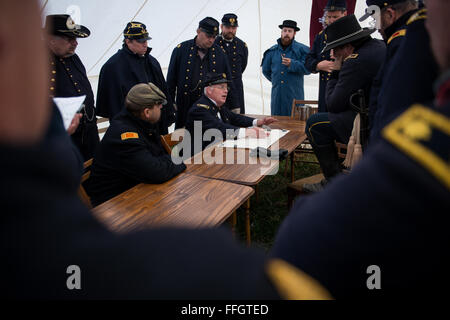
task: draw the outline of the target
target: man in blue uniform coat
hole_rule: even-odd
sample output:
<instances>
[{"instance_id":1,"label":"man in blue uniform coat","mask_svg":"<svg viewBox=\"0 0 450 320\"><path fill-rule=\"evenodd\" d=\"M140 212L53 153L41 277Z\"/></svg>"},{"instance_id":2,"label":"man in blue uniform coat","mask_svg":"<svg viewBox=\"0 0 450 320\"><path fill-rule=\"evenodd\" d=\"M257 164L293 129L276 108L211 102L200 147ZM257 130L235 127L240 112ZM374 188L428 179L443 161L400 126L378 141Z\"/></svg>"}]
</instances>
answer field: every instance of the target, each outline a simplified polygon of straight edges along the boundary
<instances>
[{"instance_id":1,"label":"man in blue uniform coat","mask_svg":"<svg viewBox=\"0 0 450 320\"><path fill-rule=\"evenodd\" d=\"M265 51L261 65L264 76L272 83L271 98L271 115L291 116L292 103L293 99L304 99L304 76L311 73L305 66L305 60L310 48L296 41L295 40L295 34L299 29L296 22L291 20L285 20L279 27L281 30L281 37L277 40L277 44Z\"/></svg>"},{"instance_id":2,"label":"man in blue uniform coat","mask_svg":"<svg viewBox=\"0 0 450 320\"><path fill-rule=\"evenodd\" d=\"M162 105L167 103L165 94L153 83L147 84L137 84L131 88L125 100L125 109L114 118L101 142L93 162L91 174L87 187L93 206L97 205L125 191L139 183L162 183L169 180L187 168L182 164L174 164L160 142L160 136L156 125L160 118Z\"/></svg>"},{"instance_id":3,"label":"man in blue uniform coat","mask_svg":"<svg viewBox=\"0 0 450 320\"><path fill-rule=\"evenodd\" d=\"M100 116L112 119L116 115L123 110L125 98L128 92L135 84L152 82L166 95L168 103L162 107L161 118L158 124L160 134L168 134L168 128L175 120L175 112L172 99L168 94L168 88L159 63L150 53L152 49L148 47L149 34L145 24L134 21L127 23L123 32L124 36L124 42L122 48L107 61L102 67L100 72L97 96L97 112Z\"/></svg>"},{"instance_id":4,"label":"man in blue uniform coat","mask_svg":"<svg viewBox=\"0 0 450 320\"><path fill-rule=\"evenodd\" d=\"M185 126L188 112L193 103L199 99L202 95L202 84L205 80L207 72L212 72L221 74L225 73L228 79L232 78L232 74L228 59L224 50L214 43L215 39L218 34L219 26L219 22L211 17L206 17L199 22L199 26L197 30L197 36L193 39L181 43L173 50L168 70L167 81L170 97L176 101L177 110L176 113L176 128L181 128ZM236 95L232 87L225 106L230 109L235 109L237 105Z\"/></svg>"},{"instance_id":5,"label":"man in blue uniform coat","mask_svg":"<svg viewBox=\"0 0 450 320\"><path fill-rule=\"evenodd\" d=\"M48 32L47 39L47 45L52 53L51 57L50 90L50 97L70 97L86 95L82 111L83 116L77 129L71 136L73 143L77 146L85 161L93 157L96 148L99 142L96 114L94 103L94 96L91 85L87 76L85 68L79 57L75 52L78 45L77 38L87 38L90 34L89 29L84 26L77 25L69 15L61 14L47 16L45 26Z\"/></svg>"},{"instance_id":6,"label":"man in blue uniform coat","mask_svg":"<svg viewBox=\"0 0 450 320\"><path fill-rule=\"evenodd\" d=\"M341 172L340 163L335 146L335 141L347 143L351 134L356 113L352 108L350 101L351 96L362 89L367 103L369 98L372 83L382 63L385 53L385 45L382 41L373 39L369 36L375 29L362 29L354 15L350 15L341 18L327 27L327 45L323 51L332 50L331 55L335 60L331 77L327 84L326 99L328 112L314 114L307 121L305 130L320 164L325 180L317 184L305 185L305 189L311 191L317 191L321 189L324 183Z\"/></svg>"},{"instance_id":7,"label":"man in blue uniform coat","mask_svg":"<svg viewBox=\"0 0 450 320\"><path fill-rule=\"evenodd\" d=\"M426 9L417 10L415 2L398 0L388 1L381 1L367 0L367 3L378 5L382 8L381 12L382 22L381 27L387 24L388 19L399 15L398 9L403 9L406 13L384 30L388 45L388 51L385 65L377 78L381 77L381 83L375 83L375 87L379 87L379 91L375 89L371 97L370 108L370 140L375 140L380 137L381 129L394 118L414 102L425 103L433 98L433 84L438 75L438 67L431 52L429 36L425 28L426 14Z\"/></svg>"},{"instance_id":8,"label":"man in blue uniform coat","mask_svg":"<svg viewBox=\"0 0 450 320\"><path fill-rule=\"evenodd\" d=\"M318 108L318 112L327 112L325 97L326 85L331 75L333 62L331 60L330 51L322 52L326 44L326 29L318 33L315 38L313 45L305 60L305 66L311 73L315 73L319 72L319 89ZM347 14L346 7L346 0L329 0L324 10L326 12L325 19L326 24L328 25Z\"/></svg>"},{"instance_id":9,"label":"man in blue uniform coat","mask_svg":"<svg viewBox=\"0 0 450 320\"><path fill-rule=\"evenodd\" d=\"M228 91L228 85L232 82L226 78L226 74L221 74L209 73L204 84L204 95L193 105L188 114L186 125L186 130L190 133L192 155L201 151L211 144L217 143L216 137L220 138L220 141L240 137L263 137L268 136L266 132L258 127L270 124L278 120L271 117L266 117L259 120L235 113L223 107L227 97ZM217 129L217 135L210 141L203 141L204 132L211 129ZM201 130L197 130L202 134L202 140L194 136L197 126L201 126ZM202 141L203 144L196 146L195 141ZM253 126L252 129L247 127Z\"/></svg>"},{"instance_id":10,"label":"man in blue uniform coat","mask_svg":"<svg viewBox=\"0 0 450 320\"><path fill-rule=\"evenodd\" d=\"M221 27L221 34L216 38L215 43L223 49L224 49L227 55L232 74L232 80L236 94L237 103L236 108L232 111L244 114L245 110L244 92L242 79L242 75L246 68L248 59L248 51L247 44L236 36L236 32L238 27L237 15L231 13L223 15Z\"/></svg>"}]
</instances>

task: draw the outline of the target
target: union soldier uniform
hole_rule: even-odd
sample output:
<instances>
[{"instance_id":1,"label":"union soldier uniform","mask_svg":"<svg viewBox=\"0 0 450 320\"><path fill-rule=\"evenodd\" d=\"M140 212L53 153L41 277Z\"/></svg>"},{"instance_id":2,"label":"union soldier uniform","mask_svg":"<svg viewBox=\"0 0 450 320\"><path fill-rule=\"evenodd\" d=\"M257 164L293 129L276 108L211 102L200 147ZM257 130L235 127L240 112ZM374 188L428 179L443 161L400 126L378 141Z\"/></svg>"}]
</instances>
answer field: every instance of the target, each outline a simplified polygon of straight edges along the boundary
<instances>
[{"instance_id":1,"label":"union soldier uniform","mask_svg":"<svg viewBox=\"0 0 450 320\"><path fill-rule=\"evenodd\" d=\"M226 52L231 69L232 81L234 86L237 103L236 108L239 106L241 115L245 113L245 109L244 92L242 79L242 75L246 68L248 59L248 48L246 43L237 37L235 37L231 40L226 40L223 36L219 35L216 39L215 44L221 47ZM234 14L225 14L222 19L222 24L228 26L238 26L237 16Z\"/></svg>"},{"instance_id":2,"label":"union soldier uniform","mask_svg":"<svg viewBox=\"0 0 450 320\"><path fill-rule=\"evenodd\" d=\"M340 172L340 165L335 148L334 140L347 143L351 134L356 113L352 108L350 102L350 97L362 88L367 103L370 94L371 84L377 73L385 55L385 44L381 41L371 38L370 35L375 29L362 29L353 14L342 18L327 27L328 40L324 51L352 42L355 48L354 53L345 58L339 71L333 71L327 85L326 98L328 113L318 113L311 116L307 121L305 130L312 145L326 179L330 179Z\"/></svg>"},{"instance_id":3,"label":"union soldier uniform","mask_svg":"<svg viewBox=\"0 0 450 320\"><path fill-rule=\"evenodd\" d=\"M176 101L177 110L176 113L176 128L181 128L185 126L188 112L190 108L202 95L202 85L208 72L221 73L225 73L228 79L232 79L232 74L225 51L214 43L211 48L207 49L199 48L196 44L196 38L181 43L173 50L168 70L167 78L167 82L169 90L169 96ZM219 24L215 19L208 17L200 21L198 29L212 36L218 35ZM231 90L228 94L227 101L225 107L232 109L237 105L236 99L232 84L231 85ZM198 53L200 51L206 55L201 59Z\"/></svg>"},{"instance_id":4,"label":"union soldier uniform","mask_svg":"<svg viewBox=\"0 0 450 320\"><path fill-rule=\"evenodd\" d=\"M124 104L125 98L128 92L135 84L142 83L153 83L164 92L167 98L168 102L162 109L161 118L158 125L160 134L164 135L168 133L168 128L175 120L175 110L173 106L173 101L168 93L167 85L159 63L150 53L153 48L147 48L146 53L142 56L131 51L125 42L121 49L108 60L102 67L100 72L97 96L97 112L100 116L112 119L116 115L124 108ZM133 21L128 23L123 32L125 39L146 41L151 39L146 28L145 24Z\"/></svg>"},{"instance_id":5,"label":"union soldier uniform","mask_svg":"<svg viewBox=\"0 0 450 320\"><path fill-rule=\"evenodd\" d=\"M222 135L222 140L237 138L239 128L244 127L249 127L253 125L255 119L243 115L237 114L224 107L217 107L215 103L204 94L191 108L188 114L186 125L186 130L190 133L192 142L191 151L192 149L192 155L204 150L209 144L218 143L214 139L211 141L202 141L201 150L194 150L195 146L194 141L197 139L194 137L195 129L201 122L202 136L209 129L216 129L220 131ZM230 83L231 81L227 80L226 75L214 74L209 74L205 82L205 86L222 83Z\"/></svg>"},{"instance_id":6,"label":"union soldier uniform","mask_svg":"<svg viewBox=\"0 0 450 320\"><path fill-rule=\"evenodd\" d=\"M93 162L91 176L87 183L87 190L91 198L91 202L95 206L123 192L140 183L162 183L169 180L187 168L183 163L179 164L174 164L162 145L156 125L141 119L125 108L114 118L101 142ZM167 102L163 93L154 84L137 84L128 92L127 99L143 108L155 104L152 108L159 108L158 104Z\"/></svg>"},{"instance_id":7,"label":"union soldier uniform","mask_svg":"<svg viewBox=\"0 0 450 320\"><path fill-rule=\"evenodd\" d=\"M312 73L317 73L317 64L322 61L327 60L331 60L330 51L322 52L326 44L326 40L327 38L325 30L323 30L318 34L317 34L314 40L313 46L310 51L307 55L305 61L305 65L308 70ZM325 98L326 86L331 75L331 72L319 71L319 91L318 108L318 112L327 112L327 106L326 108Z\"/></svg>"},{"instance_id":8,"label":"union soldier uniform","mask_svg":"<svg viewBox=\"0 0 450 320\"><path fill-rule=\"evenodd\" d=\"M50 97L70 97L86 95L84 102L84 106L82 110L83 116L76 131L71 137L73 142L79 149L85 161L93 157L96 148L99 142L96 114L94 104L94 97L91 85L87 76L85 68L77 54L64 58L52 54L51 58L50 91ZM86 27L75 24L69 15L50 15L46 17L46 28L52 25L52 29L49 30L53 35L62 36L84 38L89 36L90 32Z\"/></svg>"},{"instance_id":9,"label":"union soldier uniform","mask_svg":"<svg viewBox=\"0 0 450 320\"><path fill-rule=\"evenodd\" d=\"M433 84L438 75L438 67L431 50L429 36L425 27L426 15L426 9L422 9L411 14L406 22L406 30L404 36L395 36L395 32L391 37L391 42L388 47L396 42L401 41L401 45L397 50L393 58L389 60L389 68L384 68L385 72L378 97L376 111L372 110L371 141L378 139L382 128L410 105L415 102L424 103L431 100L434 95L433 90Z\"/></svg>"},{"instance_id":10,"label":"union soldier uniform","mask_svg":"<svg viewBox=\"0 0 450 320\"><path fill-rule=\"evenodd\" d=\"M308 70L312 73L317 73L317 64L324 60L329 61L331 60L330 51L323 52L324 47L325 48L327 40L326 29L319 32L315 37L313 45L310 51L307 55L305 61L305 65ZM318 112L326 112L328 111L326 106L325 97L326 88L328 80L330 79L331 73L323 71L319 71L319 89L318 108ZM346 10L346 0L329 0L323 11L342 11Z\"/></svg>"}]
</instances>

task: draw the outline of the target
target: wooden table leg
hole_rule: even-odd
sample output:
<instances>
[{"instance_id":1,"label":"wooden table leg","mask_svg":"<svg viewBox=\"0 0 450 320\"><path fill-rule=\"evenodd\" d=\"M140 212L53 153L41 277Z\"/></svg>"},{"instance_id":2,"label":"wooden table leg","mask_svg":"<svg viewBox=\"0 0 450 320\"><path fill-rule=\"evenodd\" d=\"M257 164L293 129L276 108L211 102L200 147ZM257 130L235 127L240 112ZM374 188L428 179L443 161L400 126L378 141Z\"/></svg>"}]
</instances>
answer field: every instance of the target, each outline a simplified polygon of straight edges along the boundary
<instances>
[{"instance_id":1,"label":"wooden table leg","mask_svg":"<svg viewBox=\"0 0 450 320\"><path fill-rule=\"evenodd\" d=\"M291 162L291 182L294 182L294 164L295 160L294 162L295 151L294 151L290 154ZM287 163L286 164L287 166Z\"/></svg>"},{"instance_id":2,"label":"wooden table leg","mask_svg":"<svg viewBox=\"0 0 450 320\"><path fill-rule=\"evenodd\" d=\"M248 199L246 203L245 209L245 213L246 235L247 245L250 246L251 242L250 223L250 199Z\"/></svg>"},{"instance_id":3,"label":"wooden table leg","mask_svg":"<svg viewBox=\"0 0 450 320\"><path fill-rule=\"evenodd\" d=\"M232 214L231 219L231 228L234 235L236 232L237 216L236 212L235 210Z\"/></svg>"}]
</instances>

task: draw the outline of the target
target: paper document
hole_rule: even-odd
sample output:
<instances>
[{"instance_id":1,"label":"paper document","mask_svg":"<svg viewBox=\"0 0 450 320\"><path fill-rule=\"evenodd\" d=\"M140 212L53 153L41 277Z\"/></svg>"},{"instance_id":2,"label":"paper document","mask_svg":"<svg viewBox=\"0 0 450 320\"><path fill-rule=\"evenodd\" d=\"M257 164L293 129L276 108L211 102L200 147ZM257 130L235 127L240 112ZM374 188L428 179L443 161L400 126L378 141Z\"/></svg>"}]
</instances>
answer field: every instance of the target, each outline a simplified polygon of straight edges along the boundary
<instances>
[{"instance_id":1,"label":"paper document","mask_svg":"<svg viewBox=\"0 0 450 320\"><path fill-rule=\"evenodd\" d=\"M86 97L86 95L81 96L64 98L53 98L53 100L57 106L61 114L64 124L65 129L67 130L68 129L75 114L80 108Z\"/></svg>"},{"instance_id":2,"label":"paper document","mask_svg":"<svg viewBox=\"0 0 450 320\"><path fill-rule=\"evenodd\" d=\"M269 131L270 135L265 138L259 138L261 139L253 138L249 138L247 137L235 140L227 140L221 143L220 147L225 147L253 149L259 147L268 148L289 132L288 130L273 129Z\"/></svg>"}]
</instances>

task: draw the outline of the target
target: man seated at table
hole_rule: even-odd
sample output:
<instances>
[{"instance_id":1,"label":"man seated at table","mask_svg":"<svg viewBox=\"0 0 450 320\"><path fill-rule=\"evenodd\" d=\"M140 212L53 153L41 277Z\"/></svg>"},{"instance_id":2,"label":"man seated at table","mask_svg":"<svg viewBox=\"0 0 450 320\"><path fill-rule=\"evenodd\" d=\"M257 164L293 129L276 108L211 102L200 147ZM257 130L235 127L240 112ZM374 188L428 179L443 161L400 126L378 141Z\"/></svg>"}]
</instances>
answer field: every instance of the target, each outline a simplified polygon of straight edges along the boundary
<instances>
[{"instance_id":1,"label":"man seated at table","mask_svg":"<svg viewBox=\"0 0 450 320\"><path fill-rule=\"evenodd\" d=\"M125 109L114 118L104 137L94 158L91 175L87 187L93 206L97 205L125 191L141 182L154 184L166 182L186 169L185 164L174 164L162 146L156 125L160 118L162 105L166 103L166 97L162 91L152 83L140 83L131 88L125 100Z\"/></svg>"},{"instance_id":2,"label":"man seated at table","mask_svg":"<svg viewBox=\"0 0 450 320\"><path fill-rule=\"evenodd\" d=\"M226 74L209 73L204 84L204 94L193 106L189 111L186 124L186 130L190 133L192 156L206 148L208 145L216 142L217 135L221 136L221 140L232 139L240 137L265 137L269 134L259 126L268 125L278 120L271 117L266 117L262 119L256 119L242 115L233 113L228 108L222 108L227 98L229 90L228 83L232 82L226 78ZM209 129L216 129L219 131L210 139L203 139L205 132ZM195 132L202 133L201 138L194 136ZM201 145L197 143L194 141L201 141Z\"/></svg>"}]
</instances>

